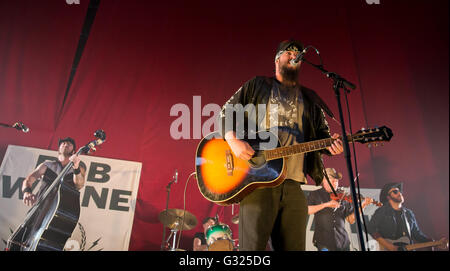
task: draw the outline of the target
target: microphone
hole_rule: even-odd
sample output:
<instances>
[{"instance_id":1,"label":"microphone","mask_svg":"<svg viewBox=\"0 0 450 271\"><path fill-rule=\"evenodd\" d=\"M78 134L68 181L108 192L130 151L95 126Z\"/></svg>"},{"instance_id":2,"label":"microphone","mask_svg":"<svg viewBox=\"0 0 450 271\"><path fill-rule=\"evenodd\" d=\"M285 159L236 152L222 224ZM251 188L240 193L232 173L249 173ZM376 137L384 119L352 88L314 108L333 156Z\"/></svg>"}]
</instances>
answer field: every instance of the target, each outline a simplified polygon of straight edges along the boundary
<instances>
[{"instance_id":1,"label":"microphone","mask_svg":"<svg viewBox=\"0 0 450 271\"><path fill-rule=\"evenodd\" d=\"M178 181L178 172L176 168L175 171L173 178L174 178L173 182L176 184Z\"/></svg>"},{"instance_id":2,"label":"microphone","mask_svg":"<svg viewBox=\"0 0 450 271\"><path fill-rule=\"evenodd\" d=\"M306 47L303 51L298 54L296 58L291 60L290 63L293 67L294 66L298 65L299 62L303 60L303 58L307 51L307 49Z\"/></svg>"},{"instance_id":3,"label":"microphone","mask_svg":"<svg viewBox=\"0 0 450 271\"><path fill-rule=\"evenodd\" d=\"M25 133L29 132L29 128L21 122L19 121L20 122L16 122L12 127L22 131Z\"/></svg>"},{"instance_id":4,"label":"microphone","mask_svg":"<svg viewBox=\"0 0 450 271\"><path fill-rule=\"evenodd\" d=\"M170 181L166 187L167 191L171 190L170 189L170 186L174 183L176 184L178 181L178 172L176 168L175 171L175 172L173 176L171 181Z\"/></svg>"}]
</instances>

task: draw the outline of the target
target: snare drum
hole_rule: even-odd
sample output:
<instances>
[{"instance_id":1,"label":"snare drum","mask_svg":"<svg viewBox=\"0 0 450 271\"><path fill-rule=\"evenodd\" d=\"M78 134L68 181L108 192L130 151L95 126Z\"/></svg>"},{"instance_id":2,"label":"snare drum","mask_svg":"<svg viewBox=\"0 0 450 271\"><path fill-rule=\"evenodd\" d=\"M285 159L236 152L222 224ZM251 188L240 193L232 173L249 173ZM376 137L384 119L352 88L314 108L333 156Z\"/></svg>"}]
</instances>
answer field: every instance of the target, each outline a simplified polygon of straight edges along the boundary
<instances>
[{"instance_id":1,"label":"snare drum","mask_svg":"<svg viewBox=\"0 0 450 271\"><path fill-rule=\"evenodd\" d=\"M229 227L225 224L219 224L217 225L213 225L208 228L206 232L206 238L209 252L210 251L233 251L234 249L232 238L232 233Z\"/></svg>"}]
</instances>

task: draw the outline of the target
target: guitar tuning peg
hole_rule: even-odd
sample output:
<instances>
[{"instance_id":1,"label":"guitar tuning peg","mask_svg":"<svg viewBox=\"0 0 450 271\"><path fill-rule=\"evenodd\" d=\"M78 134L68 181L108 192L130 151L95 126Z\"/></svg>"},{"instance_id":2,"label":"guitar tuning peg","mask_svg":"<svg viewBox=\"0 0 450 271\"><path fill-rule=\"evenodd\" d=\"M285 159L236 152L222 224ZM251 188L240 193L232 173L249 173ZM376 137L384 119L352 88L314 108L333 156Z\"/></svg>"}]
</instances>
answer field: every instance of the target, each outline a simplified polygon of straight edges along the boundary
<instances>
[{"instance_id":1,"label":"guitar tuning peg","mask_svg":"<svg viewBox=\"0 0 450 271\"><path fill-rule=\"evenodd\" d=\"M371 148L372 144L371 146L371 143L368 143L367 147L368 145L368 148Z\"/></svg>"}]
</instances>

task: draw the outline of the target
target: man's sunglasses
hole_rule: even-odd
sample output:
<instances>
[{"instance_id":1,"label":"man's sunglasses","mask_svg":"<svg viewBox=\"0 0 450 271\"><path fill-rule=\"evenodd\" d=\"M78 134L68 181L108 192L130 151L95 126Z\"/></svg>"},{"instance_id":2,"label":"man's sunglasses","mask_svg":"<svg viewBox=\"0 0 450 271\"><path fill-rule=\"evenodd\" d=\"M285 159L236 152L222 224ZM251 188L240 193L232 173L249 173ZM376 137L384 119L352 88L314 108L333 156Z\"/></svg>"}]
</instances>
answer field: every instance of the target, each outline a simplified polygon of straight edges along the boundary
<instances>
[{"instance_id":1,"label":"man's sunglasses","mask_svg":"<svg viewBox=\"0 0 450 271\"><path fill-rule=\"evenodd\" d=\"M393 193L393 194L397 195L396 194L400 193L400 190L398 189L397 189L390 191L389 194Z\"/></svg>"}]
</instances>

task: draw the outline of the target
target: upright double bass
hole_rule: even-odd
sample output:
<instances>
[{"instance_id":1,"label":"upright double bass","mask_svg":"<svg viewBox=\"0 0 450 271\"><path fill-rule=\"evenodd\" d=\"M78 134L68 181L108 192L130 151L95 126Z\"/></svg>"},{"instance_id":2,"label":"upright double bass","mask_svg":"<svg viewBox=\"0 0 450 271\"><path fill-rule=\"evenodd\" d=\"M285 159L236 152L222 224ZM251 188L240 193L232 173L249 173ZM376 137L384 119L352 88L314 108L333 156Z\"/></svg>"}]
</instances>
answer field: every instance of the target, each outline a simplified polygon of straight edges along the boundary
<instances>
[{"instance_id":1,"label":"upright double bass","mask_svg":"<svg viewBox=\"0 0 450 271\"><path fill-rule=\"evenodd\" d=\"M47 189L29 211L24 221L13 233L8 240L6 250L13 251L59 251L63 250L66 242L73 232L78 222L80 214L80 194L78 190L64 182L66 176L73 164L71 160ZM103 130L97 130L94 134L96 139L81 147L76 154L86 154L96 150L95 146L102 144L105 140L106 136Z\"/></svg>"}]
</instances>

